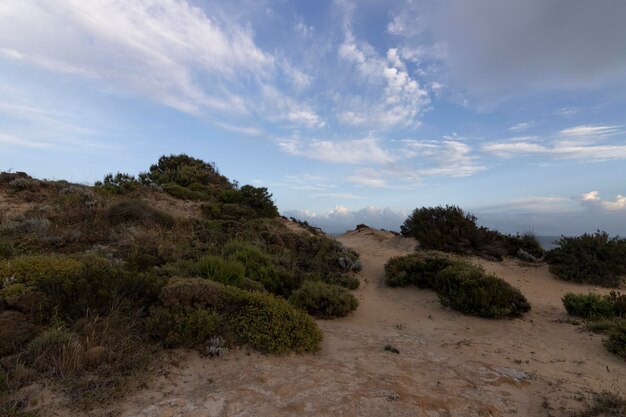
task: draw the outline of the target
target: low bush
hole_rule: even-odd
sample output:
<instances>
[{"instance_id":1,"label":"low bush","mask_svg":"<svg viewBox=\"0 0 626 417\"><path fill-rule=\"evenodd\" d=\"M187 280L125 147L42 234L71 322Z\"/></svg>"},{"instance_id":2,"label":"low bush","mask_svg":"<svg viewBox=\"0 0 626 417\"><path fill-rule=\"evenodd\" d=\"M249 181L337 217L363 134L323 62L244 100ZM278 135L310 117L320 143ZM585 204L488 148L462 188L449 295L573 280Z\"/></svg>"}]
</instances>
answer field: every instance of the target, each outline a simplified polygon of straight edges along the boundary
<instances>
[{"instance_id":1,"label":"low bush","mask_svg":"<svg viewBox=\"0 0 626 417\"><path fill-rule=\"evenodd\" d=\"M35 326L30 323L27 316L16 311L5 311L0 313L0 357L6 355L14 353L18 351L35 336L37 330Z\"/></svg>"},{"instance_id":2,"label":"low bush","mask_svg":"<svg viewBox=\"0 0 626 417\"><path fill-rule=\"evenodd\" d=\"M607 349L611 352L619 356L624 359L626 359L626 321L620 321L608 331L608 337L604 342Z\"/></svg>"},{"instance_id":3,"label":"low bush","mask_svg":"<svg viewBox=\"0 0 626 417\"><path fill-rule=\"evenodd\" d=\"M420 288L434 288L434 283L437 273L456 262L455 258L442 252L429 251L418 252L408 255L391 258L385 265L385 284L392 287L399 287L411 285L415 285Z\"/></svg>"},{"instance_id":4,"label":"low bush","mask_svg":"<svg viewBox=\"0 0 626 417\"><path fill-rule=\"evenodd\" d=\"M612 238L605 232L598 231L594 234L586 234L576 237L562 237L557 242L558 246L548 252L547 261L550 266L550 271L559 278L564 280L599 285L609 287L618 287L622 280L623 275L626 274L626 239Z\"/></svg>"},{"instance_id":5,"label":"low bush","mask_svg":"<svg viewBox=\"0 0 626 417\"><path fill-rule=\"evenodd\" d=\"M185 311L189 308L202 309L219 314L224 320L224 330L228 339L266 353L284 353L290 351L318 351L322 336L318 327L307 314L290 305L282 298L258 292L251 292L196 278L189 279L179 278L171 281L163 288L161 296L165 305L172 310Z\"/></svg>"},{"instance_id":6,"label":"low bush","mask_svg":"<svg viewBox=\"0 0 626 417\"><path fill-rule=\"evenodd\" d=\"M311 280L317 281L321 281L327 284L343 287L352 290L357 289L360 285L360 280L355 276L340 274L329 274L324 276L314 276Z\"/></svg>"},{"instance_id":7,"label":"low bush","mask_svg":"<svg viewBox=\"0 0 626 417\"><path fill-rule=\"evenodd\" d=\"M590 319L597 319L619 317L626 317L626 296L616 292L612 292L608 295L591 294L580 294L568 293L561 299L568 314Z\"/></svg>"},{"instance_id":8,"label":"low bush","mask_svg":"<svg viewBox=\"0 0 626 417\"><path fill-rule=\"evenodd\" d=\"M385 283L389 286L400 286L415 285L421 288L426 288L435 290L443 304L463 313L491 318L504 317L517 317L530 310L530 305L527 300L519 290L498 277L486 274L484 270L480 267L466 263L445 254L437 252L422 252L390 259L385 266Z\"/></svg>"},{"instance_id":9,"label":"low bush","mask_svg":"<svg viewBox=\"0 0 626 417\"><path fill-rule=\"evenodd\" d=\"M133 176L126 173L121 173L119 172L114 175L111 173L107 174L102 181L95 182L94 186L98 189L115 194L126 194L137 190L142 184Z\"/></svg>"},{"instance_id":10,"label":"low bush","mask_svg":"<svg viewBox=\"0 0 626 417\"><path fill-rule=\"evenodd\" d=\"M327 319L346 316L358 307L358 301L353 295L344 288L339 286L326 284L322 282L307 281L297 290L293 292L289 299L291 304L306 311L310 314L318 318Z\"/></svg>"},{"instance_id":11,"label":"low bush","mask_svg":"<svg viewBox=\"0 0 626 417\"><path fill-rule=\"evenodd\" d=\"M65 319L75 319L84 317L87 312L97 313L109 311L113 304L125 299L140 303L149 303L157 299L162 284L161 280L149 274L133 273L125 270L110 260L93 255L77 257L58 255L32 255L18 257L5 261L0 261L0 278L12 277L2 288L2 297L7 299L6 302L20 308L18 295L42 296L40 306L41 318L45 320L52 312L56 312Z\"/></svg>"},{"instance_id":12,"label":"low bush","mask_svg":"<svg viewBox=\"0 0 626 417\"><path fill-rule=\"evenodd\" d=\"M159 158L158 162L150 167L149 171L140 175L140 179L145 183L153 183L161 185L169 183L174 183L187 188L193 184L200 184L206 186L214 187L218 189L232 189L234 185L224 176L220 174L214 163L207 163L201 160L184 154L176 155L163 156Z\"/></svg>"},{"instance_id":13,"label":"low bush","mask_svg":"<svg viewBox=\"0 0 626 417\"><path fill-rule=\"evenodd\" d=\"M243 264L235 260L228 260L218 256L205 256L197 260L196 265L196 272L199 276L224 284L239 287L242 285L246 270Z\"/></svg>"},{"instance_id":14,"label":"low bush","mask_svg":"<svg viewBox=\"0 0 626 417\"><path fill-rule=\"evenodd\" d=\"M211 195L207 191L203 191L195 190L180 185L175 183L167 183L162 185L163 191L173 197L184 200L201 201L206 201L211 199Z\"/></svg>"},{"instance_id":15,"label":"low bush","mask_svg":"<svg viewBox=\"0 0 626 417\"><path fill-rule=\"evenodd\" d=\"M165 348L184 346L189 348L201 345L221 332L222 319L219 314L203 308L180 307L175 309L169 308L155 308L151 313L146 325L150 336L161 342Z\"/></svg>"},{"instance_id":16,"label":"low bush","mask_svg":"<svg viewBox=\"0 0 626 417\"><path fill-rule=\"evenodd\" d=\"M530 310L530 304L519 290L498 277L486 274L482 268L465 264L455 264L446 268L437 274L435 288L443 303L462 313L490 318L505 317L517 317Z\"/></svg>"},{"instance_id":17,"label":"low bush","mask_svg":"<svg viewBox=\"0 0 626 417\"><path fill-rule=\"evenodd\" d=\"M141 200L128 200L119 202L113 205L108 209L107 216L110 222L114 224L129 223L137 223L147 225L157 224L167 227L172 227L175 222L173 217L169 214L153 207Z\"/></svg>"}]
</instances>

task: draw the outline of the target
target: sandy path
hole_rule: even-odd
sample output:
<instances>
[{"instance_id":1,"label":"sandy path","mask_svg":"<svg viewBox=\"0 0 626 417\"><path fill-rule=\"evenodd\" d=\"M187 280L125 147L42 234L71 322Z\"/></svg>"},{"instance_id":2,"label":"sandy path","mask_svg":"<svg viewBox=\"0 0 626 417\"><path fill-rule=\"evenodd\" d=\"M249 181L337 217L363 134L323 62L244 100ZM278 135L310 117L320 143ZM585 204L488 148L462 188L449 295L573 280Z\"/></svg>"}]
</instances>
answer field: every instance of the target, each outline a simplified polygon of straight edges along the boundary
<instances>
[{"instance_id":1,"label":"sandy path","mask_svg":"<svg viewBox=\"0 0 626 417\"><path fill-rule=\"evenodd\" d=\"M407 252L406 245L390 245L389 234L365 230L341 236L338 240L360 252L363 265L361 286L355 293L361 302L358 311L344 319L318 322L325 336L321 353L275 357L239 350L219 359L206 359L193 352L172 352L179 362L151 381L145 389L130 396L124 402L106 410L93 410L92 415L113 415L151 417L182 416L473 416L562 416L570 409L581 407L581 397L590 390L608 389L624 393L626 382L626 363L605 351L600 337L580 331L576 326L562 322L566 317L559 298L566 292L597 290L593 287L563 283L552 278L545 267L520 266L514 260L497 263L482 262L486 268L519 287L531 301L534 310L520 320L488 320L464 316L441 307L434 292L412 288L390 289L382 283L384 264L389 257ZM391 344L401 350L399 355L384 351L385 344ZM66 409L56 415L70 415Z\"/></svg>"}]
</instances>

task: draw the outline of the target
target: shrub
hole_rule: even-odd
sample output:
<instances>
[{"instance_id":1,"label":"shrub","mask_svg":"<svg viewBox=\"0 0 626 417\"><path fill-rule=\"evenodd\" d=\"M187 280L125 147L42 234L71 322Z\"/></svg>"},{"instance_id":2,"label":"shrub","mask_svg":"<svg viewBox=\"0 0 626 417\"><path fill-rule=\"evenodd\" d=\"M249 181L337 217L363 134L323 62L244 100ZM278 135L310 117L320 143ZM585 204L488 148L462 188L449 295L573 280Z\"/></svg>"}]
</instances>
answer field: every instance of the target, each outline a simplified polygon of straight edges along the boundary
<instances>
[{"instance_id":1,"label":"shrub","mask_svg":"<svg viewBox=\"0 0 626 417\"><path fill-rule=\"evenodd\" d=\"M534 257L538 259L543 257L546 254L541 244L534 233L530 232L527 232L521 235L511 236L507 236L508 245L510 246L509 253L511 255L517 255L521 249L522 250Z\"/></svg>"},{"instance_id":2,"label":"shrub","mask_svg":"<svg viewBox=\"0 0 626 417\"><path fill-rule=\"evenodd\" d=\"M0 277L14 277L11 282L3 287L3 294L16 293L30 289L43 295L42 310L44 318L55 310L64 318L73 319L84 317L87 312L99 313L109 311L113 304L125 299L140 303L149 303L156 299L161 286L161 281L150 275L133 273L124 270L111 261L94 255L78 257L55 255L34 255L30 256L22 256L6 261L0 262ZM18 284L27 287L15 292L11 287Z\"/></svg>"},{"instance_id":3,"label":"shrub","mask_svg":"<svg viewBox=\"0 0 626 417\"><path fill-rule=\"evenodd\" d=\"M320 282L306 281L301 288L293 292L289 299L290 303L316 317L326 319L345 316L356 309L358 305L357 299L350 293L345 288Z\"/></svg>"},{"instance_id":4,"label":"shrub","mask_svg":"<svg viewBox=\"0 0 626 417\"><path fill-rule=\"evenodd\" d=\"M143 201L139 200L127 200L115 204L110 207L107 214L108 219L114 224L127 223L138 223L146 225L157 224L171 228L174 224L174 218L169 214L155 208Z\"/></svg>"},{"instance_id":5,"label":"shrub","mask_svg":"<svg viewBox=\"0 0 626 417\"><path fill-rule=\"evenodd\" d=\"M563 280L588 283L610 287L617 287L621 282L621 276L626 274L626 240L615 237L610 239L607 233L598 231L594 234L586 234L576 237L562 237L557 242L558 246L548 252L547 260L550 265L550 271L559 278Z\"/></svg>"},{"instance_id":6,"label":"shrub","mask_svg":"<svg viewBox=\"0 0 626 417\"><path fill-rule=\"evenodd\" d=\"M160 184L174 183L184 187L188 187L195 183L225 189L232 189L233 185L228 179L219 173L214 163L207 163L199 159L194 158L184 154L159 157L158 163L151 166L148 172L140 175L140 178L145 182L150 182Z\"/></svg>"},{"instance_id":7,"label":"shrub","mask_svg":"<svg viewBox=\"0 0 626 417\"><path fill-rule=\"evenodd\" d=\"M258 292L251 292L200 279L178 279L171 281L164 287L161 296L165 305L171 309L198 308L216 312L222 316L227 335L237 342L266 353L284 353L290 351L318 351L322 336L320 330L307 314L289 305L286 300L272 295Z\"/></svg>"},{"instance_id":8,"label":"shrub","mask_svg":"<svg viewBox=\"0 0 626 417\"><path fill-rule=\"evenodd\" d=\"M162 185L162 190L173 197L184 200L203 201L210 200L211 198L210 194L205 191L193 190L175 183L167 183Z\"/></svg>"},{"instance_id":9,"label":"shrub","mask_svg":"<svg viewBox=\"0 0 626 417\"><path fill-rule=\"evenodd\" d=\"M324 276L314 276L313 279L315 281L321 281L327 284L334 285L346 288L352 290L357 289L360 285L360 281L357 277L348 275L338 274L329 274Z\"/></svg>"},{"instance_id":10,"label":"shrub","mask_svg":"<svg viewBox=\"0 0 626 417\"><path fill-rule=\"evenodd\" d=\"M235 260L226 260L218 256L204 256L196 261L196 271L199 276L224 284L236 286L238 287L242 285L245 274L245 267L239 262Z\"/></svg>"},{"instance_id":11,"label":"shrub","mask_svg":"<svg viewBox=\"0 0 626 417\"><path fill-rule=\"evenodd\" d=\"M245 185L238 190L241 194L243 203L252 208L256 213L257 217L264 217L271 218L279 216L278 210L272 199L272 194L268 192L267 188L263 187L256 187L249 185Z\"/></svg>"},{"instance_id":12,"label":"shrub","mask_svg":"<svg viewBox=\"0 0 626 417\"><path fill-rule=\"evenodd\" d=\"M482 268L457 260L450 256L436 252L425 252L390 259L385 266L385 281L388 286L398 286L415 285L421 288L429 288L436 291L442 303L466 314L492 318L505 316L516 317L530 310L530 304L519 290L498 277L486 274Z\"/></svg>"},{"instance_id":13,"label":"shrub","mask_svg":"<svg viewBox=\"0 0 626 417\"><path fill-rule=\"evenodd\" d=\"M611 318L617 315L614 306L613 300L618 300L616 295L614 299L610 296L604 296L597 294L580 294L568 293L561 299L569 315L592 319ZM626 298L626 296L622 296L619 298Z\"/></svg>"},{"instance_id":14,"label":"shrub","mask_svg":"<svg viewBox=\"0 0 626 417\"><path fill-rule=\"evenodd\" d=\"M33 338L37 331L35 326L29 322L27 316L21 313L14 311L5 311L0 313L0 357L6 355L14 353L18 351Z\"/></svg>"},{"instance_id":15,"label":"shrub","mask_svg":"<svg viewBox=\"0 0 626 417\"><path fill-rule=\"evenodd\" d=\"M409 255L391 258L385 265L385 284L392 287L415 285L421 288L434 288L434 281L438 272L451 265L455 262L454 258L444 253L433 251L419 252Z\"/></svg>"},{"instance_id":16,"label":"shrub","mask_svg":"<svg viewBox=\"0 0 626 417\"><path fill-rule=\"evenodd\" d=\"M111 173L107 174L102 181L97 181L94 185L95 187L114 194L123 194L132 192L138 189L141 184L135 177L126 173L121 173L119 172L114 175Z\"/></svg>"},{"instance_id":17,"label":"shrub","mask_svg":"<svg viewBox=\"0 0 626 417\"><path fill-rule=\"evenodd\" d=\"M530 305L520 291L498 277L486 274L481 268L469 265L458 264L447 267L437 274L435 288L443 302L458 311L468 314L489 318L504 317L517 317L530 310Z\"/></svg>"},{"instance_id":18,"label":"shrub","mask_svg":"<svg viewBox=\"0 0 626 417\"><path fill-rule=\"evenodd\" d=\"M150 336L160 341L167 348L180 346L191 347L202 345L212 337L219 333L222 320L219 314L202 308L179 308L174 309L168 308L155 308L151 313L147 321L147 328Z\"/></svg>"},{"instance_id":19,"label":"shrub","mask_svg":"<svg viewBox=\"0 0 626 417\"><path fill-rule=\"evenodd\" d=\"M262 352L279 354L291 351L302 352L318 351L322 338L321 332L309 315L289 305L286 300L272 295L232 289L228 297L228 326L237 342L248 345L254 349Z\"/></svg>"},{"instance_id":20,"label":"shrub","mask_svg":"<svg viewBox=\"0 0 626 417\"><path fill-rule=\"evenodd\" d=\"M617 325L613 326L613 328L609 331L608 336L605 342L605 345L608 350L626 360L626 321L622 321Z\"/></svg>"}]
</instances>

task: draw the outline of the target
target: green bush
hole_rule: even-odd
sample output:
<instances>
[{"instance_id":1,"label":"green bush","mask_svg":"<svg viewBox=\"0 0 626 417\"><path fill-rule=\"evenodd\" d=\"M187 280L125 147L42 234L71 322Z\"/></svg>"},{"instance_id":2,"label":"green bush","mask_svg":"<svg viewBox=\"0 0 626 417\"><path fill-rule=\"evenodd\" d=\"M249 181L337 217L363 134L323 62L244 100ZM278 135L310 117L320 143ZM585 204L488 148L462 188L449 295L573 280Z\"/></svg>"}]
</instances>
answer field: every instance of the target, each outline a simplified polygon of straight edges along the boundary
<instances>
[{"instance_id":1,"label":"green bush","mask_svg":"<svg viewBox=\"0 0 626 417\"><path fill-rule=\"evenodd\" d=\"M557 242L558 246L548 252L547 261L550 265L550 271L559 278L563 280L600 285L608 287L616 287L620 285L623 276L626 272L626 239L612 238L605 232L598 231L594 234L586 234L576 237L563 237Z\"/></svg>"},{"instance_id":2,"label":"green bush","mask_svg":"<svg viewBox=\"0 0 626 417\"><path fill-rule=\"evenodd\" d=\"M516 255L520 249L524 250L526 252L536 258L541 258L546 254L541 244L534 233L530 232L527 232L521 235L511 236L507 236L508 245L510 246L509 253L511 255Z\"/></svg>"},{"instance_id":3,"label":"green bush","mask_svg":"<svg viewBox=\"0 0 626 417\"><path fill-rule=\"evenodd\" d=\"M618 296L616 293L613 297L609 295L605 296L597 294L580 294L568 293L561 299L569 315L592 319L611 318L617 316L618 312L615 306L617 304L619 309L619 305L618 298L626 299L626 296ZM626 310L622 312L626 317Z\"/></svg>"},{"instance_id":4,"label":"green bush","mask_svg":"<svg viewBox=\"0 0 626 417\"><path fill-rule=\"evenodd\" d=\"M127 200L116 203L108 209L107 216L110 222L114 224L129 223L139 223L147 225L157 224L171 228L174 224L174 218L169 214L155 208L143 201L139 200Z\"/></svg>"},{"instance_id":5,"label":"green bush","mask_svg":"<svg viewBox=\"0 0 626 417\"><path fill-rule=\"evenodd\" d=\"M17 257L7 261L0 261L0 277L13 277L12 282L2 288L3 297L20 294L27 290L43 296L41 310L44 318L55 310L64 318L73 319L84 317L87 312L96 313L107 313L115 303L125 299L140 303L149 303L157 299L162 284L160 280L150 275L128 272L110 260L93 255L78 257L55 255L33 255ZM13 285L19 285L18 289L12 289Z\"/></svg>"},{"instance_id":6,"label":"green bush","mask_svg":"<svg viewBox=\"0 0 626 417\"><path fill-rule=\"evenodd\" d=\"M239 262L235 260L227 260L217 256L205 256L197 260L196 265L196 271L199 276L224 284L238 287L242 285L246 270L244 266Z\"/></svg>"},{"instance_id":7,"label":"green bush","mask_svg":"<svg viewBox=\"0 0 626 417\"><path fill-rule=\"evenodd\" d=\"M230 289L227 300L228 306L228 326L237 342L248 345L254 349L262 352L279 354L291 351L302 352L318 351L322 338L322 333L308 314L293 307L282 298L267 294Z\"/></svg>"},{"instance_id":8,"label":"green bush","mask_svg":"<svg viewBox=\"0 0 626 417\"><path fill-rule=\"evenodd\" d=\"M279 215L278 210L272 199L272 194L268 192L267 188L263 187L256 187L249 185L243 185L239 191L242 197L242 202L253 209L258 217L269 218L277 217Z\"/></svg>"},{"instance_id":9,"label":"green bush","mask_svg":"<svg viewBox=\"0 0 626 417\"><path fill-rule=\"evenodd\" d=\"M318 327L307 314L290 305L282 298L258 292L251 292L201 279L184 279L178 278L170 281L163 289L161 295L164 304L171 309L200 308L218 313L223 317L226 336L240 344L245 344L259 351L270 353L284 353L290 351L315 351L319 349L322 335Z\"/></svg>"},{"instance_id":10,"label":"green bush","mask_svg":"<svg viewBox=\"0 0 626 417\"><path fill-rule=\"evenodd\" d=\"M194 190L180 185L175 183L167 183L162 185L163 191L173 197L184 200L203 201L210 200L211 196L208 192L204 191Z\"/></svg>"},{"instance_id":11,"label":"green bush","mask_svg":"<svg viewBox=\"0 0 626 417\"><path fill-rule=\"evenodd\" d=\"M618 325L614 326L609 332L608 337L605 342L605 345L608 350L626 360L626 321L620 321Z\"/></svg>"},{"instance_id":12,"label":"green bush","mask_svg":"<svg viewBox=\"0 0 626 417\"><path fill-rule=\"evenodd\" d=\"M187 188L193 184L199 184L212 187L226 189L232 189L233 185L228 179L219 173L214 163L207 163L199 159L194 158L184 154L159 157L158 163L151 166L148 172L140 175L141 181L149 183L155 183L161 185L169 183L174 183Z\"/></svg>"},{"instance_id":13,"label":"green bush","mask_svg":"<svg viewBox=\"0 0 626 417\"><path fill-rule=\"evenodd\" d=\"M421 288L428 288L436 291L442 303L466 314L492 318L505 316L516 317L530 310L530 305L520 291L503 280L495 276L487 275L482 268L458 260L448 255L437 252L423 252L390 259L385 266L385 283L389 286L400 286L415 285Z\"/></svg>"},{"instance_id":14,"label":"green bush","mask_svg":"<svg viewBox=\"0 0 626 417\"><path fill-rule=\"evenodd\" d=\"M434 283L437 273L455 262L454 258L444 253L433 251L428 251L424 252L419 252L408 255L391 258L385 265L385 284L392 287L399 287L411 285L415 285L421 288L434 288Z\"/></svg>"},{"instance_id":15,"label":"green bush","mask_svg":"<svg viewBox=\"0 0 626 417\"><path fill-rule=\"evenodd\" d=\"M345 288L333 285L329 285L322 282L307 281L303 283L301 288L293 292L289 299L291 304L306 311L313 316L324 319L328 319L345 316L356 309L358 305L357 299L350 293Z\"/></svg>"},{"instance_id":16,"label":"green bush","mask_svg":"<svg viewBox=\"0 0 626 417\"><path fill-rule=\"evenodd\" d=\"M202 345L212 337L220 333L222 324L222 319L220 315L212 311L200 308L180 307L175 309L169 308L154 308L147 321L147 328L151 337L159 341L167 348L180 346L191 347Z\"/></svg>"},{"instance_id":17,"label":"green bush","mask_svg":"<svg viewBox=\"0 0 626 417\"><path fill-rule=\"evenodd\" d=\"M519 290L498 277L491 275L486 275L482 268L470 265L456 264L448 267L437 274L435 288L443 303L462 313L490 318L505 317L517 317L530 310L530 304Z\"/></svg>"},{"instance_id":18,"label":"green bush","mask_svg":"<svg viewBox=\"0 0 626 417\"><path fill-rule=\"evenodd\" d=\"M115 194L123 194L132 192L138 189L141 184L134 176L124 173L119 173L119 172L114 175L111 173L107 174L102 181L98 181L93 185L97 188Z\"/></svg>"},{"instance_id":19,"label":"green bush","mask_svg":"<svg viewBox=\"0 0 626 417\"><path fill-rule=\"evenodd\" d=\"M327 284L334 285L346 288L352 290L357 289L360 285L360 280L355 276L348 275L342 274L329 274L324 276L315 276L311 279L317 281L321 281Z\"/></svg>"}]
</instances>

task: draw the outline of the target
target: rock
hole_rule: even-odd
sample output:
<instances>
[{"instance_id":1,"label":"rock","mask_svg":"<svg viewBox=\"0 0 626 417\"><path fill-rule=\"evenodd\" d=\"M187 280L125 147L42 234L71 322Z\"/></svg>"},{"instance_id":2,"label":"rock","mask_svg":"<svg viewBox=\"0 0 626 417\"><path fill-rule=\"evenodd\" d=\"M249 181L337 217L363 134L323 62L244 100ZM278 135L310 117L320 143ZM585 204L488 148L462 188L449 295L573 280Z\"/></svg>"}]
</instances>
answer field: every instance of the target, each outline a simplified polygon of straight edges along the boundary
<instances>
[{"instance_id":1,"label":"rock","mask_svg":"<svg viewBox=\"0 0 626 417\"><path fill-rule=\"evenodd\" d=\"M520 259L527 262L531 262L536 263L534 262L539 262L540 260L531 254L524 250L524 249L521 248L517 250L516 256Z\"/></svg>"}]
</instances>

